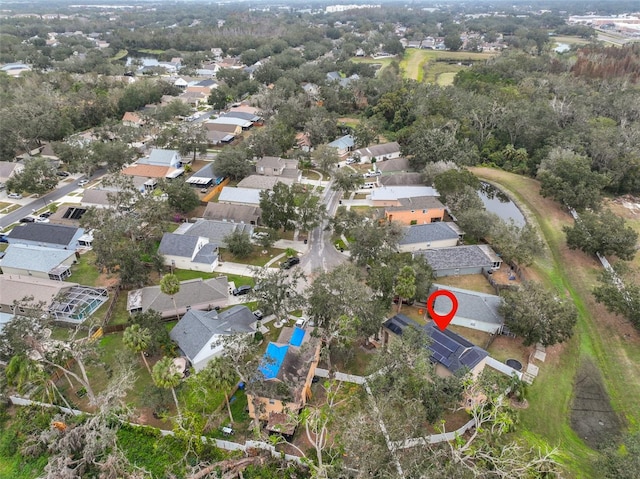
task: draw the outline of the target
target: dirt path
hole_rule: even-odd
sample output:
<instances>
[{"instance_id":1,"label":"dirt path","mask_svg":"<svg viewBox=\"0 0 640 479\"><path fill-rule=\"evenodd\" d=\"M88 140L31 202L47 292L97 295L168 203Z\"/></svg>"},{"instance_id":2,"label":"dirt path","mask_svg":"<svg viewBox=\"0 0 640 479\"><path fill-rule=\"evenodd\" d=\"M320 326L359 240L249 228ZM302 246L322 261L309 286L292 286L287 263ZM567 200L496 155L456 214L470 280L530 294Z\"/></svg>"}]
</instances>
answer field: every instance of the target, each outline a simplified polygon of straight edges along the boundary
<instances>
[{"instance_id":1,"label":"dirt path","mask_svg":"<svg viewBox=\"0 0 640 479\"><path fill-rule=\"evenodd\" d=\"M485 168L471 168L473 172L482 178L498 183L511 192L515 200L533 214L547 242L548 254L538 259L531 271L538 271L540 279L571 296L579 309L580 315L574 339L564 345L559 367L563 376L571 374L571 382L552 371L545 371L545 365L540 368L543 372L539 378L542 384L533 386L534 392L537 386L547 389L549 399L537 398L542 402L549 401L543 407L555 412L561 407L562 416L557 418L567 424L571 405L568 397L553 404L554 385L544 384L545 378L556 380L555 390L562 389L562 380L568 390L572 389L581 359L589 358L600 371L614 411L630 426L637 427L640 423L640 410L637 399L640 395L640 334L624 319L609 313L602 305L596 303L591 292L596 283L601 267L597 261L579 251L570 250L566 245L562 226L573 224L571 217L554 202L539 195L538 181L501 171ZM550 433L552 440L566 439L570 435L560 426L541 425L539 433Z\"/></svg>"}]
</instances>

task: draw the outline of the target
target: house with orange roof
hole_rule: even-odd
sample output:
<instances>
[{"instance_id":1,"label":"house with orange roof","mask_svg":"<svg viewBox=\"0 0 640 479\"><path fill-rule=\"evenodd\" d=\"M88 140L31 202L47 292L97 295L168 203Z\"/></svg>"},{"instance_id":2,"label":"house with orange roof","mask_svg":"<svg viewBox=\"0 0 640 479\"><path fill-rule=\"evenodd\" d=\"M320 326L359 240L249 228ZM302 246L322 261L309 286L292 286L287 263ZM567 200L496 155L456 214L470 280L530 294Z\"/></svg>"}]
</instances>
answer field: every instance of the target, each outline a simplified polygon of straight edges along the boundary
<instances>
[{"instance_id":1,"label":"house with orange roof","mask_svg":"<svg viewBox=\"0 0 640 479\"><path fill-rule=\"evenodd\" d=\"M137 114L133 112L126 112L123 116L122 121L123 125L128 126L135 127L139 127L145 125L145 121Z\"/></svg>"}]
</instances>

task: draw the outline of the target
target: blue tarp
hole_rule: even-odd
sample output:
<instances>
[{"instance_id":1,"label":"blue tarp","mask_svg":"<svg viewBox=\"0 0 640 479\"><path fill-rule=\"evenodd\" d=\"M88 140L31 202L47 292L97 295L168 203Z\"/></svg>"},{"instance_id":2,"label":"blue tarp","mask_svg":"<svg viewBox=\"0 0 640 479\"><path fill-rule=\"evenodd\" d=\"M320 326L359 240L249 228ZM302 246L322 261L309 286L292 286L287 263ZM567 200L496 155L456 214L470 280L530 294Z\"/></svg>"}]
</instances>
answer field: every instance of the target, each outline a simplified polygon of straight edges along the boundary
<instances>
[{"instance_id":1,"label":"blue tarp","mask_svg":"<svg viewBox=\"0 0 640 479\"><path fill-rule=\"evenodd\" d=\"M265 379L272 379L277 377L280 368L287 352L289 345L279 346L270 342L263 358L262 364L259 368L260 372L264 375Z\"/></svg>"},{"instance_id":2,"label":"blue tarp","mask_svg":"<svg viewBox=\"0 0 640 479\"><path fill-rule=\"evenodd\" d=\"M298 327L295 327L294 331L291 337L289 344L293 346L299 347L302 343L305 334L304 330Z\"/></svg>"}]
</instances>

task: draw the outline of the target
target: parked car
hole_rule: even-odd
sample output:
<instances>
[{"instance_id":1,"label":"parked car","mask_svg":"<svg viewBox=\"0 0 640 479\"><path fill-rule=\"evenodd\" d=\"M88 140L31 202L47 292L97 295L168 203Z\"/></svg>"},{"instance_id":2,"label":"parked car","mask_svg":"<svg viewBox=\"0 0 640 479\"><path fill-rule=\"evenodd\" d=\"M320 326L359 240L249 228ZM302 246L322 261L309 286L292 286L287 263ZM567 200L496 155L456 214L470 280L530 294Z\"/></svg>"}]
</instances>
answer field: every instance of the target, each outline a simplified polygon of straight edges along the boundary
<instances>
[{"instance_id":1,"label":"parked car","mask_svg":"<svg viewBox=\"0 0 640 479\"><path fill-rule=\"evenodd\" d=\"M0 234L0 243L8 243L8 240L5 234Z\"/></svg>"},{"instance_id":2,"label":"parked car","mask_svg":"<svg viewBox=\"0 0 640 479\"><path fill-rule=\"evenodd\" d=\"M23 218L22 218L18 221L21 223L31 223L35 222L35 218L28 216Z\"/></svg>"},{"instance_id":3,"label":"parked car","mask_svg":"<svg viewBox=\"0 0 640 479\"><path fill-rule=\"evenodd\" d=\"M84 186L89 183L89 180L87 179L83 179L78 182L78 186Z\"/></svg>"},{"instance_id":4,"label":"parked car","mask_svg":"<svg viewBox=\"0 0 640 479\"><path fill-rule=\"evenodd\" d=\"M45 211L38 216L41 218L48 218L54 213L50 211L49 211Z\"/></svg>"},{"instance_id":5,"label":"parked car","mask_svg":"<svg viewBox=\"0 0 640 479\"><path fill-rule=\"evenodd\" d=\"M35 218L35 222L40 223L47 223L51 221L46 217L40 217L40 216Z\"/></svg>"},{"instance_id":6,"label":"parked car","mask_svg":"<svg viewBox=\"0 0 640 479\"><path fill-rule=\"evenodd\" d=\"M295 265L299 264L301 260L297 257L290 257L280 265L282 269L289 269Z\"/></svg>"},{"instance_id":7,"label":"parked car","mask_svg":"<svg viewBox=\"0 0 640 479\"><path fill-rule=\"evenodd\" d=\"M296 320L295 326L300 328L303 329L306 327L308 321L307 318L303 317L301 317Z\"/></svg>"},{"instance_id":8,"label":"parked car","mask_svg":"<svg viewBox=\"0 0 640 479\"><path fill-rule=\"evenodd\" d=\"M19 193L10 193L6 196L9 198L14 199L22 199L22 195Z\"/></svg>"},{"instance_id":9,"label":"parked car","mask_svg":"<svg viewBox=\"0 0 640 479\"><path fill-rule=\"evenodd\" d=\"M363 176L366 178L381 176L382 172L378 170L374 171L370 171L366 172Z\"/></svg>"},{"instance_id":10,"label":"parked car","mask_svg":"<svg viewBox=\"0 0 640 479\"><path fill-rule=\"evenodd\" d=\"M71 175L68 172L64 171L58 171L57 170L56 175L62 177L67 177Z\"/></svg>"},{"instance_id":11,"label":"parked car","mask_svg":"<svg viewBox=\"0 0 640 479\"><path fill-rule=\"evenodd\" d=\"M261 310L255 310L254 312L253 310L253 315L259 320L261 320L264 316Z\"/></svg>"},{"instance_id":12,"label":"parked car","mask_svg":"<svg viewBox=\"0 0 640 479\"><path fill-rule=\"evenodd\" d=\"M236 288L232 291L233 296L245 295L249 293L252 289L253 288L249 285L243 285Z\"/></svg>"},{"instance_id":13,"label":"parked car","mask_svg":"<svg viewBox=\"0 0 640 479\"><path fill-rule=\"evenodd\" d=\"M358 161L354 158L350 157L351 158L347 158L346 163L347 164L353 164L357 162Z\"/></svg>"}]
</instances>

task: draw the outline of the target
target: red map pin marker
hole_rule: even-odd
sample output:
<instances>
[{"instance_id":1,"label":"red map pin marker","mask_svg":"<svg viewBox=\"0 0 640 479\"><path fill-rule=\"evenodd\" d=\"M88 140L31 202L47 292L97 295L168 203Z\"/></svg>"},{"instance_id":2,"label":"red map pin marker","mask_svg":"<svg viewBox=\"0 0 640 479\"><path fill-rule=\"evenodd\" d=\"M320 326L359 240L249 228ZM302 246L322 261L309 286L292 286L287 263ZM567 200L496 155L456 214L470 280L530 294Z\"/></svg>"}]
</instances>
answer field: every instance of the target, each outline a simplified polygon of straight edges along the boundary
<instances>
[{"instance_id":1,"label":"red map pin marker","mask_svg":"<svg viewBox=\"0 0 640 479\"><path fill-rule=\"evenodd\" d=\"M456 297L451 291L445 290L437 290L430 295L426 304L429 315L434 321L440 330L444 331L447 327L457 312L458 306L458 302ZM452 308L450 312L444 315L437 314L434 310L434 303L438 296L446 296L452 303Z\"/></svg>"}]
</instances>

